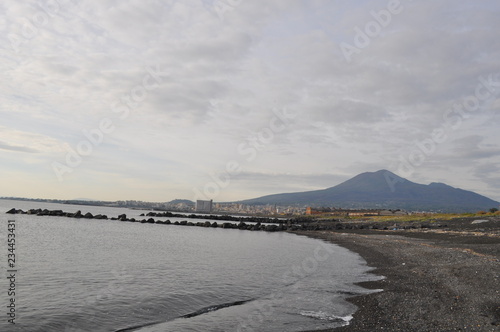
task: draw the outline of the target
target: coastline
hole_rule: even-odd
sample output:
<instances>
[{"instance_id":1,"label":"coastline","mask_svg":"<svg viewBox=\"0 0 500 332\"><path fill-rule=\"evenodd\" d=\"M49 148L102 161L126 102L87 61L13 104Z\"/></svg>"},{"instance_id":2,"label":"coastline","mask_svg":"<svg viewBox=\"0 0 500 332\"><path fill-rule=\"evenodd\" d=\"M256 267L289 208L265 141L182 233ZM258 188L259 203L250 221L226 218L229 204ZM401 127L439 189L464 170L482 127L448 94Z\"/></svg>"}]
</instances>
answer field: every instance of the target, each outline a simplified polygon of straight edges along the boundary
<instances>
[{"instance_id":1,"label":"coastline","mask_svg":"<svg viewBox=\"0 0 500 332\"><path fill-rule=\"evenodd\" d=\"M360 286L371 289L383 289L383 292L348 298L358 308L348 326L323 330L323 332L368 331L500 331L500 216L482 216L479 220L475 217L463 217L450 220L402 221L379 221L353 220L320 221L304 225L306 230L288 232L332 242L359 254L373 269L370 273L387 277L379 281L360 283ZM149 222L124 217L110 219L126 221ZM186 221L178 225L197 225ZM242 224L247 229L255 230L253 226ZM153 223L164 224L160 221L151 219ZM268 229L258 227L261 232ZM216 226L225 228L223 223Z\"/></svg>"},{"instance_id":2,"label":"coastline","mask_svg":"<svg viewBox=\"0 0 500 332\"><path fill-rule=\"evenodd\" d=\"M493 229L474 231L470 229L402 231L365 230L347 231L307 231L294 233L324 240L337 244L357 253L366 260L368 265L375 268L371 273L387 277L379 281L361 283L361 287L384 290L380 292L347 299L358 307L349 325L334 329L321 330L325 332L385 331L500 331L500 236L498 236L498 221L489 222Z\"/></svg>"}]
</instances>

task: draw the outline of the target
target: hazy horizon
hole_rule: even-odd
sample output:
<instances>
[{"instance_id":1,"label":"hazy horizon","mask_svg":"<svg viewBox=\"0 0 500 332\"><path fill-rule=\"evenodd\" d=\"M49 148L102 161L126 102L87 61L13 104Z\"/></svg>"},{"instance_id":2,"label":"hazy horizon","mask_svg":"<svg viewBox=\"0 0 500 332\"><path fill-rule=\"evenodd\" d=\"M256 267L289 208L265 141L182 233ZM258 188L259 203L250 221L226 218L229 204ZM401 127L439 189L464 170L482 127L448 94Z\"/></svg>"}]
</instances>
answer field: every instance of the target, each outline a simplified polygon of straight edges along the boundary
<instances>
[{"instance_id":1,"label":"hazy horizon","mask_svg":"<svg viewBox=\"0 0 500 332\"><path fill-rule=\"evenodd\" d=\"M386 169L415 183L441 182L500 201L500 78L499 3L495 1L420 1L398 0L345 2L292 0L261 1L227 0L73 2L66 0L43 2L33 1L5 1L0 4L2 79L0 99L0 149L1 155L0 196L54 199L81 197L107 201L128 200L163 202L179 199L207 198L216 201L236 201L277 193L306 191L332 187L360 173Z\"/></svg>"}]
</instances>

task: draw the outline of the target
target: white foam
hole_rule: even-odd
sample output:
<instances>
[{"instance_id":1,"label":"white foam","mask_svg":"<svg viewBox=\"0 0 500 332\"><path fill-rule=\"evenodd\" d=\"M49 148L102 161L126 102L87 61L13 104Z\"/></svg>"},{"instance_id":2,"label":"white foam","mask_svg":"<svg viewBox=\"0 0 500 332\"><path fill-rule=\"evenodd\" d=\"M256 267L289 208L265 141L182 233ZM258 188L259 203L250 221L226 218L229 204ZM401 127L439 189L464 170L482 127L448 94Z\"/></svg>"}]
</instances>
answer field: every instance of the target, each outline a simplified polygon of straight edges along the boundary
<instances>
[{"instance_id":1,"label":"white foam","mask_svg":"<svg viewBox=\"0 0 500 332\"><path fill-rule=\"evenodd\" d=\"M316 311L303 311L299 313L303 316L314 318L322 320L333 321L342 321L346 323L353 319L353 315L349 315L342 317L343 316L338 316L326 313L322 311L314 312Z\"/></svg>"}]
</instances>

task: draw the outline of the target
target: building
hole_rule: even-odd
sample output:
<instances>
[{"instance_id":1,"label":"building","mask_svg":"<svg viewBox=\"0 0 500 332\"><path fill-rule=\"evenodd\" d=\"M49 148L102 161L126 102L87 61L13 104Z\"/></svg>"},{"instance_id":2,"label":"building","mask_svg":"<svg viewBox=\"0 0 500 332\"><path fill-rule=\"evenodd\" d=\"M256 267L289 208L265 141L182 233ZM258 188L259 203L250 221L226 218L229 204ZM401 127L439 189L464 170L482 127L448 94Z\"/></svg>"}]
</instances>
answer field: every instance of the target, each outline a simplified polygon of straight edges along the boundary
<instances>
[{"instance_id":1,"label":"building","mask_svg":"<svg viewBox=\"0 0 500 332\"><path fill-rule=\"evenodd\" d=\"M212 211L213 200L197 200L196 202L196 206L195 210L196 212L207 213L211 213Z\"/></svg>"}]
</instances>

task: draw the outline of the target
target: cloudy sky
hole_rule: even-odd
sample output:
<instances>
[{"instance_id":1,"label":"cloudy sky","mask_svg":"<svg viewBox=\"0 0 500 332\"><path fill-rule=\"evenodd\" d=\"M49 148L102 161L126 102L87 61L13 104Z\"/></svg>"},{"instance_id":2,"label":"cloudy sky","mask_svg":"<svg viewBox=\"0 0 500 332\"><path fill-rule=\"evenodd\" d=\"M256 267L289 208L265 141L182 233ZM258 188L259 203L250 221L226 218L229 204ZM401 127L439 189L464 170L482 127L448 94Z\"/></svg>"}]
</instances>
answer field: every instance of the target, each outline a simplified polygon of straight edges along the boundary
<instances>
[{"instance_id":1,"label":"cloudy sky","mask_svg":"<svg viewBox=\"0 0 500 332\"><path fill-rule=\"evenodd\" d=\"M362 172L386 169L417 183L442 182L500 200L500 20L500 4L496 1L385 0L381 1L291 0L174 0L88 1L62 0L14 1L0 2L0 196L75 199L168 201L177 198L212 198L216 201L238 200L273 193L319 189L334 186Z\"/></svg>"}]
</instances>

